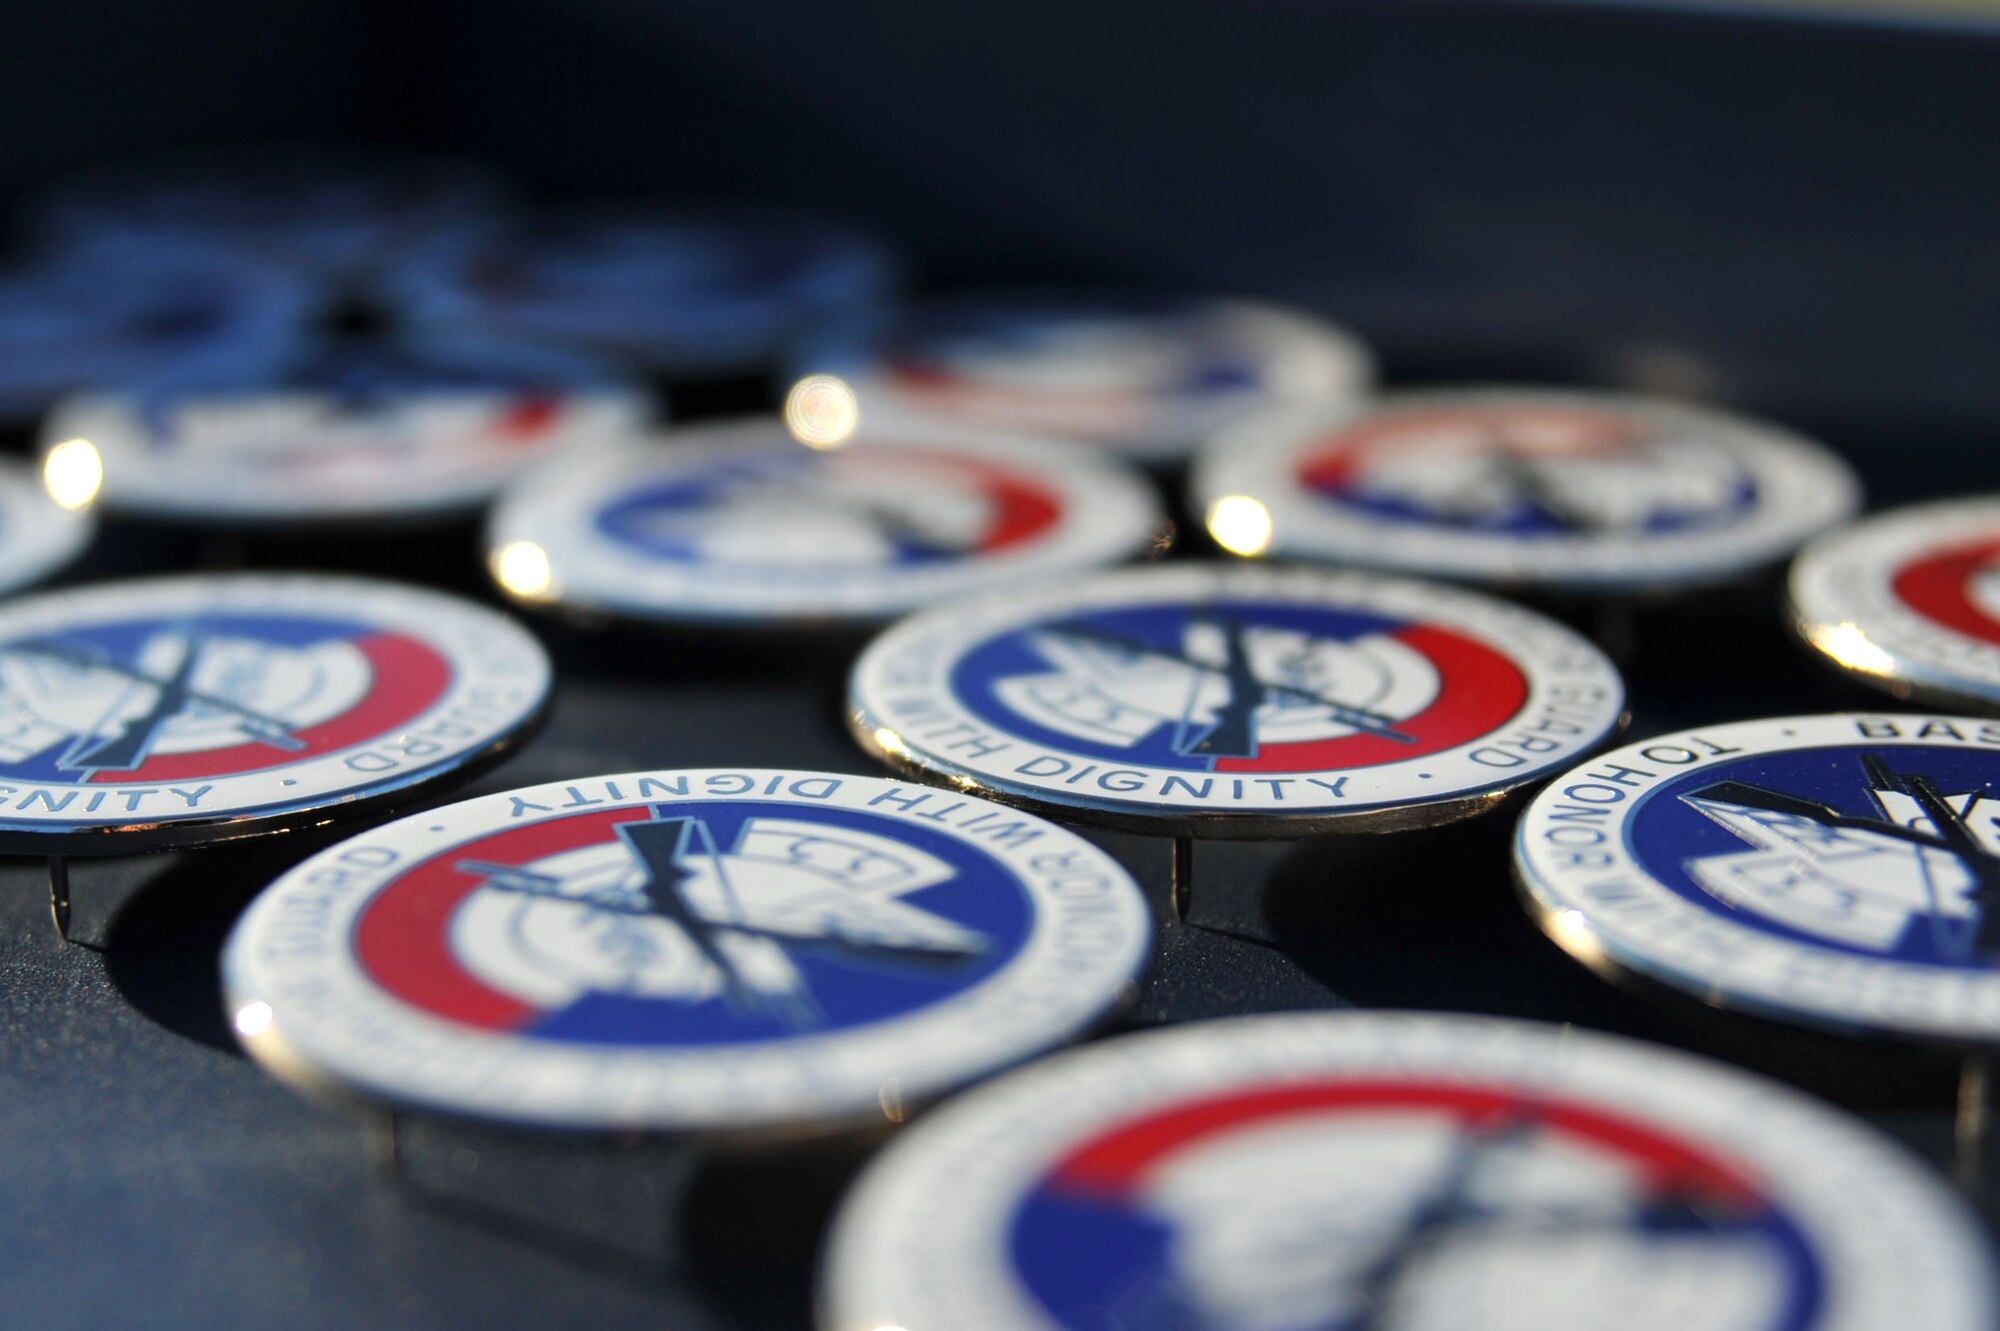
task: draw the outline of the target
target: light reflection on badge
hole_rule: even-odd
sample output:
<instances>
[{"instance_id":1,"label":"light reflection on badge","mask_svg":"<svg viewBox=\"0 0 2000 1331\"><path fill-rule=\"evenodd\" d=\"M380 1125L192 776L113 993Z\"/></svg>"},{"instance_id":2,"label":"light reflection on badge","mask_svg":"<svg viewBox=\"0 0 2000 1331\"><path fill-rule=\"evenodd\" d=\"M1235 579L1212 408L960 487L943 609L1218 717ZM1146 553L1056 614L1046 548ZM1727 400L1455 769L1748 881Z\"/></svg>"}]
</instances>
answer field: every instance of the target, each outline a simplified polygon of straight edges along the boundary
<instances>
[{"instance_id":1,"label":"light reflection on badge","mask_svg":"<svg viewBox=\"0 0 2000 1331\"><path fill-rule=\"evenodd\" d=\"M1893 1308L1927 1327L1983 1327L1994 1312L1990 1263L1976 1230L1940 1184L1853 1123L1773 1084L1668 1050L1592 1034L1504 1020L1374 1013L1243 1018L1127 1037L1036 1066L949 1105L893 1144L859 1179L836 1219L822 1269L823 1331L859 1331L883 1323L989 1326L997 1331L1111 1331L1115 1328L1463 1327L1472 1308L1481 1327L1613 1326L1642 1331L1785 1331L1868 1324L1875 1310Z\"/></svg>"}]
</instances>

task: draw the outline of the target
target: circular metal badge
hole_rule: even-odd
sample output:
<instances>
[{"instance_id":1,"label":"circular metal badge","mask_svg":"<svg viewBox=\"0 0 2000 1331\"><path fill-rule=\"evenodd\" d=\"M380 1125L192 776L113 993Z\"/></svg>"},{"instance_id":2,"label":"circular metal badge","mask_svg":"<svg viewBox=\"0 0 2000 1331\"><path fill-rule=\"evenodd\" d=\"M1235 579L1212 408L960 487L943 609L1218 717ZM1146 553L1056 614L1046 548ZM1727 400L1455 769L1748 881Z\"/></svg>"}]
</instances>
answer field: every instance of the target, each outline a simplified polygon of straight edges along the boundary
<instances>
[{"instance_id":1,"label":"circular metal badge","mask_svg":"<svg viewBox=\"0 0 2000 1331\"><path fill-rule=\"evenodd\" d=\"M37 596L0 607L0 849L13 854L110 853L199 844L327 821L340 812L458 772L512 747L539 718L550 692L550 664L535 638L500 614L446 595L385 583L307 575L213 575L137 580Z\"/></svg>"},{"instance_id":2,"label":"circular metal badge","mask_svg":"<svg viewBox=\"0 0 2000 1331\"><path fill-rule=\"evenodd\" d=\"M839 446L809 449L775 420L673 432L667 445L594 453L530 475L506 494L488 526L492 568L501 585L517 597L648 621L733 623L749 626L832 624L878 621L927 603L1026 578L1090 569L1136 555L1155 540L1163 521L1147 483L1116 464L1042 441L983 435L937 424L867 425Z\"/></svg>"},{"instance_id":3,"label":"circular metal badge","mask_svg":"<svg viewBox=\"0 0 2000 1331\"><path fill-rule=\"evenodd\" d=\"M40 581L74 561L89 546L98 526L89 508L90 494L75 485L63 486L64 476L50 479L75 507L67 507L55 501L42 479L18 463L0 464L0 594L10 593Z\"/></svg>"},{"instance_id":4,"label":"circular metal badge","mask_svg":"<svg viewBox=\"0 0 2000 1331\"><path fill-rule=\"evenodd\" d=\"M869 777L793 771L709 769L624 774L514 790L415 815L334 846L284 875L250 906L224 952L224 980L236 1026L253 1056L308 1090L348 1092L433 1110L524 1125L721 1133L823 1128L900 1119L905 1106L1063 1043L1108 1014L1133 985L1150 951L1151 913L1127 872L1076 834L1000 806Z\"/></svg>"},{"instance_id":5,"label":"circular metal badge","mask_svg":"<svg viewBox=\"0 0 2000 1331\"><path fill-rule=\"evenodd\" d=\"M898 264L869 238L838 228L784 217L641 213L575 215L406 269L398 293L410 318L424 325L481 330L584 346L631 358L651 369L682 374L732 373L765 368L800 331L826 318L844 317L888 299L899 281Z\"/></svg>"},{"instance_id":6,"label":"circular metal badge","mask_svg":"<svg viewBox=\"0 0 2000 1331\"><path fill-rule=\"evenodd\" d=\"M1695 406L1612 394L1494 388L1392 395L1376 405L1323 412L1272 413L1218 438L1195 467L1190 489L1224 545L1239 552L1342 562L1474 582L1583 593L1665 592L1728 581L1787 557L1803 540L1853 514L1859 503L1859 486L1844 462L1814 443L1770 426ZM1234 499L1254 501L1268 514L1268 531L1248 550L1215 523Z\"/></svg>"},{"instance_id":7,"label":"circular metal badge","mask_svg":"<svg viewBox=\"0 0 2000 1331\"><path fill-rule=\"evenodd\" d=\"M1881 514L1814 540L1798 557L1791 571L1789 591L1794 628L1805 640L1844 669L1899 696L1988 709L2000 706L2000 497L1981 497L1917 505Z\"/></svg>"},{"instance_id":8,"label":"circular metal badge","mask_svg":"<svg viewBox=\"0 0 2000 1331\"><path fill-rule=\"evenodd\" d=\"M133 386L129 391L69 398L52 413L42 432L50 446L80 436L95 444L104 465L103 503L117 511L192 523L243 523L446 517L470 513L538 461L616 442L646 424L652 413L644 393L619 385L616 374L590 357L486 339L427 339L384 342L298 341L268 366L176 373Z\"/></svg>"},{"instance_id":9,"label":"circular metal badge","mask_svg":"<svg viewBox=\"0 0 2000 1331\"><path fill-rule=\"evenodd\" d=\"M1366 392L1374 380L1373 356L1352 334L1307 314L1248 301L994 297L937 303L832 340L801 360L804 370L839 374L853 385L865 414L904 412L1098 443L1147 464L1177 463L1220 428L1280 403L1342 403Z\"/></svg>"},{"instance_id":10,"label":"circular metal badge","mask_svg":"<svg viewBox=\"0 0 2000 1331\"><path fill-rule=\"evenodd\" d=\"M1992 1326L1996 1303L1988 1246L1960 1202L1902 1150L1841 1114L1767 1080L1655 1045L1522 1021L1392 1013L1243 1017L1120 1038L1040 1063L942 1107L895 1140L862 1174L837 1215L821 1268L821 1331L948 1327L1000 1331L1147 1331L1174 1328L1622 1329L1626 1331L1869 1331L1894 1325L1965 1331Z\"/></svg>"},{"instance_id":11,"label":"circular metal badge","mask_svg":"<svg viewBox=\"0 0 2000 1331\"><path fill-rule=\"evenodd\" d=\"M1531 802L1518 827L1515 867L1532 908L1552 938L1588 965L1673 985L1711 1003L1846 1031L1990 1043L2000 1038L2000 912L2000 722L1905 714L1831 714L1720 725L1627 745L1558 777Z\"/></svg>"},{"instance_id":12,"label":"circular metal badge","mask_svg":"<svg viewBox=\"0 0 2000 1331\"><path fill-rule=\"evenodd\" d=\"M889 763L930 779L1095 823L1157 833L1241 838L1436 824L1494 807L1504 795L1593 750L1621 725L1624 695L1618 672L1595 646L1561 625L1508 603L1441 586L1371 575L1257 567L1184 564L1110 573L1058 591L1015 592L919 613L888 629L861 654L849 683L850 725L863 746Z\"/></svg>"}]
</instances>

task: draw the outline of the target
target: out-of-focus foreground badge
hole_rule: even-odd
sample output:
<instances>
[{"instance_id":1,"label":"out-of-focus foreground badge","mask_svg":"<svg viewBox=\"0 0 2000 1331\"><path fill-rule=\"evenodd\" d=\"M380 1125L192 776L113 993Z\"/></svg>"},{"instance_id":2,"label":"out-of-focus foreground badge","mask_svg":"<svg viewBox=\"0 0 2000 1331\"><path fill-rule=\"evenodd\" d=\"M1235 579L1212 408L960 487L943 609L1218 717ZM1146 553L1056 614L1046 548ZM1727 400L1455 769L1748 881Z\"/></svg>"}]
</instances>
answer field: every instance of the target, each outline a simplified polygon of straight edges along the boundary
<instances>
[{"instance_id":1,"label":"out-of-focus foreground badge","mask_svg":"<svg viewBox=\"0 0 2000 1331\"><path fill-rule=\"evenodd\" d=\"M1621 724L1624 693L1617 671L1597 648L1569 629L1527 610L1474 593L1381 575L1186 563L1108 573L1067 588L1006 593L922 612L888 629L859 658L850 681L850 724L864 748L928 780L991 794L1060 816L1168 836L1257 837L1435 824L1493 808L1503 796L1594 749Z\"/></svg>"},{"instance_id":2,"label":"out-of-focus foreground badge","mask_svg":"<svg viewBox=\"0 0 2000 1331\"><path fill-rule=\"evenodd\" d=\"M1608 394L1495 388L1396 394L1375 405L1328 412L1273 413L1220 436L1199 460L1191 482L1194 499L1211 516L1232 497L1254 500L1268 513L1269 539L1247 553L1352 564L1500 586L1564 593L1639 595L1725 583L1787 558L1803 540L1851 515L1859 503L1859 487L1845 463L1817 444L1770 426L1690 405Z\"/></svg>"},{"instance_id":3,"label":"out-of-focus foreground badge","mask_svg":"<svg viewBox=\"0 0 2000 1331\"><path fill-rule=\"evenodd\" d=\"M1135 883L1113 859L1072 833L1013 810L874 778L799 771L710 769L630 773L513 790L414 815L332 847L283 876L252 904L227 944L223 974L238 1033L267 1068L309 1090L342 1090L405 1106L528 1126L718 1134L816 1130L900 1120L906 1106L1068 1041L1115 1008L1148 958L1152 921Z\"/></svg>"},{"instance_id":4,"label":"out-of-focus foreground badge","mask_svg":"<svg viewBox=\"0 0 2000 1331\"><path fill-rule=\"evenodd\" d=\"M1816 540L1802 552L1791 569L1790 594L1794 627L1803 638L1842 668L1901 697L1989 710L2000 707L2000 497L1989 496L1917 505L1881 514Z\"/></svg>"},{"instance_id":5,"label":"out-of-focus foreground badge","mask_svg":"<svg viewBox=\"0 0 2000 1331\"><path fill-rule=\"evenodd\" d=\"M1996 1304L1987 1243L1954 1197L1914 1159L1854 1121L1773 1082L1665 1048L1564 1028L1497 1019L1376 1013L1247 1017L1125 1037L1043 1063L952 1102L914 1127L866 1169L837 1215L821 1272L821 1331L973 1327L999 1331L1178 1331L1182 1328L1630 1328L1634 1331L1856 1331L1893 1324L1963 1331L1991 1326Z\"/></svg>"},{"instance_id":6,"label":"out-of-focus foreground badge","mask_svg":"<svg viewBox=\"0 0 2000 1331\"><path fill-rule=\"evenodd\" d=\"M1516 868L1535 915L1555 940L1588 965L1670 984L1709 1002L1838 1029L1988 1044L2000 1037L2000 913L2000 722L1909 714L1828 714L1717 725L1629 744L1554 779L1525 810L1517 837Z\"/></svg>"},{"instance_id":7,"label":"out-of-focus foreground badge","mask_svg":"<svg viewBox=\"0 0 2000 1331\"><path fill-rule=\"evenodd\" d=\"M441 519L468 515L538 460L622 442L652 415L644 394L620 384L614 371L589 356L485 338L420 337L372 342L302 338L257 363L157 376L124 392L73 397L52 413L43 433L51 447L78 436L92 441L103 458L103 503L111 510L192 524L259 524Z\"/></svg>"},{"instance_id":8,"label":"out-of-focus foreground badge","mask_svg":"<svg viewBox=\"0 0 2000 1331\"><path fill-rule=\"evenodd\" d=\"M665 445L592 453L528 475L501 502L489 527L489 556L495 576L509 593L524 601L645 621L779 627L866 623L999 584L1090 569L1136 555L1158 537L1163 521L1145 480L1112 461L1038 440L992 436L946 425L870 426L809 447L776 421L673 432Z\"/></svg>"},{"instance_id":9,"label":"out-of-focus foreground badge","mask_svg":"<svg viewBox=\"0 0 2000 1331\"><path fill-rule=\"evenodd\" d=\"M305 575L214 575L117 582L28 598L0 606L0 711L8 720L0 747L0 848L11 854L99 854L193 845L324 822L464 771L510 748L540 716L550 693L550 667L537 641L503 615L446 595L378 582Z\"/></svg>"},{"instance_id":10,"label":"out-of-focus foreground badge","mask_svg":"<svg viewBox=\"0 0 2000 1331\"><path fill-rule=\"evenodd\" d=\"M852 381L866 413L910 412L992 428L1017 430L1097 443L1145 464L1177 464L1219 429L1279 403L1346 403L1369 389L1375 375L1372 355L1351 333L1302 312L1240 301L1000 296L942 301L830 338L799 361L804 370L837 373Z\"/></svg>"}]
</instances>

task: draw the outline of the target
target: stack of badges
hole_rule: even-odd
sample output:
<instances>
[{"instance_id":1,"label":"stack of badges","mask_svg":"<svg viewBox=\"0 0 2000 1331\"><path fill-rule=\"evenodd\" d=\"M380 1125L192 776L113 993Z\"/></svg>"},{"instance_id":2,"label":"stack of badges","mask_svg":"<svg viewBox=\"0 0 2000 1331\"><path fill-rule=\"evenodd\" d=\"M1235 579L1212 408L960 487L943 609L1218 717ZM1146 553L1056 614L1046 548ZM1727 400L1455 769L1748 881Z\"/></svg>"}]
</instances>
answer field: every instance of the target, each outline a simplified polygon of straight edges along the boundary
<instances>
[{"instance_id":1,"label":"stack of badges","mask_svg":"<svg viewBox=\"0 0 2000 1331\"><path fill-rule=\"evenodd\" d=\"M854 386L865 416L905 413L1099 443L1143 465L1177 464L1219 429L1265 409L1288 404L1347 404L1371 387L1374 359L1361 343L1345 331L1303 313L1248 302L1157 299L970 297L940 302L833 337L799 361L803 371L838 374Z\"/></svg>"},{"instance_id":2,"label":"stack of badges","mask_svg":"<svg viewBox=\"0 0 2000 1331\"><path fill-rule=\"evenodd\" d=\"M1993 1326L1997 1305L1986 1241L1951 1195L1895 1147L1800 1095L1721 1065L1626 1040L1517 1021L1390 1014L1252 1017L1130 1037L1051 1061L980 1090L919 1123L865 1171L839 1214L822 1264L819 1325L826 1331L978 1327L993 1331L1165 1331L1169 1328L1631 1328L1635 1331L1864 1331L1893 1326L1962 1331Z\"/></svg>"},{"instance_id":3,"label":"stack of badges","mask_svg":"<svg viewBox=\"0 0 2000 1331\"><path fill-rule=\"evenodd\" d=\"M307 152L161 162L85 180L54 191L39 208L38 227L54 245L99 238L154 244L188 241L217 245L243 257L281 264L341 283L372 280L397 264L463 245L496 228L508 198L506 189L488 173L462 163L411 158L349 157Z\"/></svg>"},{"instance_id":4,"label":"stack of badges","mask_svg":"<svg viewBox=\"0 0 2000 1331\"><path fill-rule=\"evenodd\" d=\"M577 217L412 267L399 292L413 321L432 326L472 328L581 346L624 358L636 367L671 378L717 376L765 371L794 336L818 321L871 307L889 295L899 279L894 261L874 243L846 231L799 221L746 217L632 214Z\"/></svg>"},{"instance_id":5,"label":"stack of badges","mask_svg":"<svg viewBox=\"0 0 2000 1331\"><path fill-rule=\"evenodd\" d=\"M413 337L379 342L300 338L264 348L256 361L185 369L141 381L123 392L80 396L62 403L43 428L51 446L78 436L94 443L103 461L105 506L118 513L191 524L276 525L302 521L355 523L384 518L437 520L469 515L531 464L620 441L649 420L651 407L640 391L621 385L614 369L582 354L476 337Z\"/></svg>"},{"instance_id":6,"label":"stack of badges","mask_svg":"<svg viewBox=\"0 0 2000 1331\"><path fill-rule=\"evenodd\" d=\"M850 726L865 749L924 779L1084 822L1177 838L1176 904L1185 907L1187 837L1278 837L1436 825L1496 807L1506 795L1593 750L1622 724L1625 691L1614 667L1587 639L1535 613L1470 592L1374 575L1188 564L1107 574L1068 589L1013 592L915 614L878 637L857 661L849 688Z\"/></svg>"},{"instance_id":7,"label":"stack of badges","mask_svg":"<svg viewBox=\"0 0 2000 1331\"><path fill-rule=\"evenodd\" d=\"M1711 1002L1851 1033L1880 1033L1988 1046L2000 1039L2000 912L2000 724L1964 718L1900 714L1831 714L1724 724L1628 745L1555 779L1530 805L1521 822L1515 860L1521 883L1544 929L1579 959L1608 972L1663 982Z\"/></svg>"},{"instance_id":8,"label":"stack of badges","mask_svg":"<svg viewBox=\"0 0 2000 1331\"><path fill-rule=\"evenodd\" d=\"M252 904L226 945L223 975L236 1030L254 1057L303 1089L518 1127L660 1132L691 1140L812 1133L900 1121L906 1107L1046 1050L1091 1028L1128 996L1151 947L1151 916L1135 884L1111 858L1073 833L977 799L949 797L872 778L814 772L712 769L628 773L516 790L417 814L332 847L283 876Z\"/></svg>"},{"instance_id":9,"label":"stack of badges","mask_svg":"<svg viewBox=\"0 0 2000 1331\"><path fill-rule=\"evenodd\" d=\"M238 575L149 579L33 597L0 607L0 684L8 723L0 758L0 852L50 857L58 925L67 934L67 879L62 857L202 846L254 835L319 826L463 777L512 748L540 718L550 693L550 663L534 639L502 615L442 594L385 584L317 576Z\"/></svg>"},{"instance_id":10,"label":"stack of badges","mask_svg":"<svg viewBox=\"0 0 2000 1331\"><path fill-rule=\"evenodd\" d=\"M312 289L280 268L240 261L211 247L173 242L145 245L116 238L72 245L0 277L0 417L24 422L69 392L112 387L171 372L220 372L240 363L261 363L272 345L290 341L312 316Z\"/></svg>"},{"instance_id":11,"label":"stack of badges","mask_svg":"<svg viewBox=\"0 0 2000 1331\"><path fill-rule=\"evenodd\" d=\"M1790 595L1794 627L1805 640L1849 673L1905 698L1990 711L2000 708L2000 498L1982 497L1921 505L1884 514L1820 538L1800 554L1791 572Z\"/></svg>"},{"instance_id":12,"label":"stack of badges","mask_svg":"<svg viewBox=\"0 0 2000 1331\"><path fill-rule=\"evenodd\" d=\"M1161 516L1144 480L1115 463L1038 440L992 436L943 425L862 425L857 434L809 448L775 420L674 432L669 445L596 453L524 478L499 504L488 529L492 568L502 587L520 600L640 622L782 628L867 624L986 587L1087 570L1136 555L1159 539Z\"/></svg>"},{"instance_id":13,"label":"stack of badges","mask_svg":"<svg viewBox=\"0 0 2000 1331\"><path fill-rule=\"evenodd\" d=\"M1772 427L1689 405L1605 394L1544 390L1476 389L1395 395L1371 406L1319 412L1273 413L1217 438L1193 471L1190 490L1221 544L1238 553L1343 563L1547 593L1638 596L1726 584L1784 560L1804 540L1854 513L1859 487L1846 465L1820 446ZM1225 529L1232 506L1248 501L1263 511L1253 542Z\"/></svg>"}]
</instances>

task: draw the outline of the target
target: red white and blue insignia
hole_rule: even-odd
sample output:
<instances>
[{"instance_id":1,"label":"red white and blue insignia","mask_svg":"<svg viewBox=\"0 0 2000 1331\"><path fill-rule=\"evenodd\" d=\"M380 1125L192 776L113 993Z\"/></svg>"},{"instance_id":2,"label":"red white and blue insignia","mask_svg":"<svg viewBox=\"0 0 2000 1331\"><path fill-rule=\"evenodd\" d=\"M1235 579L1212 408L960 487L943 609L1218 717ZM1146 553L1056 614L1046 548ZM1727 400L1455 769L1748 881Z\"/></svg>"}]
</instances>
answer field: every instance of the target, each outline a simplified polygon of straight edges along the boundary
<instances>
[{"instance_id":1,"label":"red white and blue insignia","mask_svg":"<svg viewBox=\"0 0 2000 1331\"><path fill-rule=\"evenodd\" d=\"M587 356L483 338L436 338L360 343L306 337L270 353L268 363L176 372L134 382L118 392L68 398L52 415L42 433L51 446L76 437L91 440L103 460L105 506L115 510L189 522L231 523L447 517L472 513L515 477L539 462L628 438L652 415L643 393L621 384L612 368Z\"/></svg>"},{"instance_id":2,"label":"red white and blue insignia","mask_svg":"<svg viewBox=\"0 0 2000 1331\"><path fill-rule=\"evenodd\" d=\"M991 436L944 426L870 427L832 448L809 449L774 422L676 432L669 447L631 448L537 472L507 496L488 531L496 571L506 586L506 552L527 547L539 552L547 582L537 590L508 585L515 595L640 619L795 623L878 620L935 600L1039 575L1093 568L1133 556L1155 538L1162 519L1145 481L1116 464L1033 440Z\"/></svg>"},{"instance_id":3,"label":"red white and blue insignia","mask_svg":"<svg viewBox=\"0 0 2000 1331\"><path fill-rule=\"evenodd\" d=\"M1374 377L1372 356L1352 334L1301 312L1246 302L1015 296L944 300L831 337L798 361L804 371L838 373L852 383L865 413L907 414L1096 443L1148 464L1180 461L1218 429L1278 404L1346 402L1366 391Z\"/></svg>"},{"instance_id":4,"label":"red white and blue insignia","mask_svg":"<svg viewBox=\"0 0 2000 1331\"><path fill-rule=\"evenodd\" d=\"M0 834L16 852L74 847L111 850L240 834L306 811L386 795L460 770L512 743L541 712L549 688L548 660L531 637L500 615L440 594L347 579L247 575L180 578L109 584L17 602L0 611L0 705L11 720L0 740Z\"/></svg>"},{"instance_id":5,"label":"red white and blue insignia","mask_svg":"<svg viewBox=\"0 0 2000 1331\"><path fill-rule=\"evenodd\" d=\"M1876 1031L1985 1044L2000 1030L2000 723L1963 717L1833 714L1720 725L1630 745L1557 778L1528 806L1516 849L1521 881L1550 935L1586 961L1664 981L1720 1004L1849 1031Z\"/></svg>"},{"instance_id":6,"label":"red white and blue insignia","mask_svg":"<svg viewBox=\"0 0 2000 1331\"><path fill-rule=\"evenodd\" d=\"M1991 709L2000 706L2000 498L1988 496L1921 504L1876 515L1811 543L1795 561L1789 582L1794 627L1804 638L1842 668L1898 695Z\"/></svg>"},{"instance_id":7,"label":"red white and blue insignia","mask_svg":"<svg viewBox=\"0 0 2000 1331\"><path fill-rule=\"evenodd\" d=\"M1491 389L1406 394L1342 414L1268 416L1220 439L1197 467L1193 490L1207 508L1235 495L1258 501L1270 515L1271 540L1255 553L1323 559L1486 583L1522 583L1581 590L1662 589L1714 581L1783 558L1802 540L1854 511L1859 489L1843 464L1815 444L1762 425L1694 407L1605 394Z\"/></svg>"},{"instance_id":8,"label":"red white and blue insignia","mask_svg":"<svg viewBox=\"0 0 2000 1331\"><path fill-rule=\"evenodd\" d=\"M1082 839L1015 810L868 778L817 773L715 770L623 774L511 792L424 813L342 844L277 881L244 918L225 958L230 992L251 1051L387 1098L511 1121L717 1130L900 1115L903 1098L916 1100L1063 1041L1110 1009L1146 959L1151 915L1128 874ZM330 873L347 885L336 907L305 919ZM325 940L307 961L301 929Z\"/></svg>"},{"instance_id":9,"label":"red white and blue insignia","mask_svg":"<svg viewBox=\"0 0 2000 1331\"><path fill-rule=\"evenodd\" d=\"M1000 1331L1304 1331L1308 1328L1626 1327L1641 1331L1787 1331L1870 1326L1885 1310L1912 1325L1969 1331L1989 1324L1995 1308L1989 1257L1974 1225L1939 1181L1865 1130L1779 1086L1663 1048L1523 1022L1396 1014L1243 1018L1120 1039L1038 1066L957 1101L901 1137L863 1174L837 1218L823 1271L822 1330L976 1325Z\"/></svg>"},{"instance_id":10,"label":"red white and blue insignia","mask_svg":"<svg viewBox=\"0 0 2000 1331\"><path fill-rule=\"evenodd\" d=\"M871 751L928 775L1120 821L1213 819L1218 835L1253 834L1250 824L1293 830L1315 821L1388 816L1430 821L1478 807L1600 743L1621 720L1623 689L1611 664L1581 637L1532 613L1467 593L1369 575L1187 566L1106 575L1073 589L1009 595L914 616L877 639L857 664L849 692L854 732Z\"/></svg>"}]
</instances>

